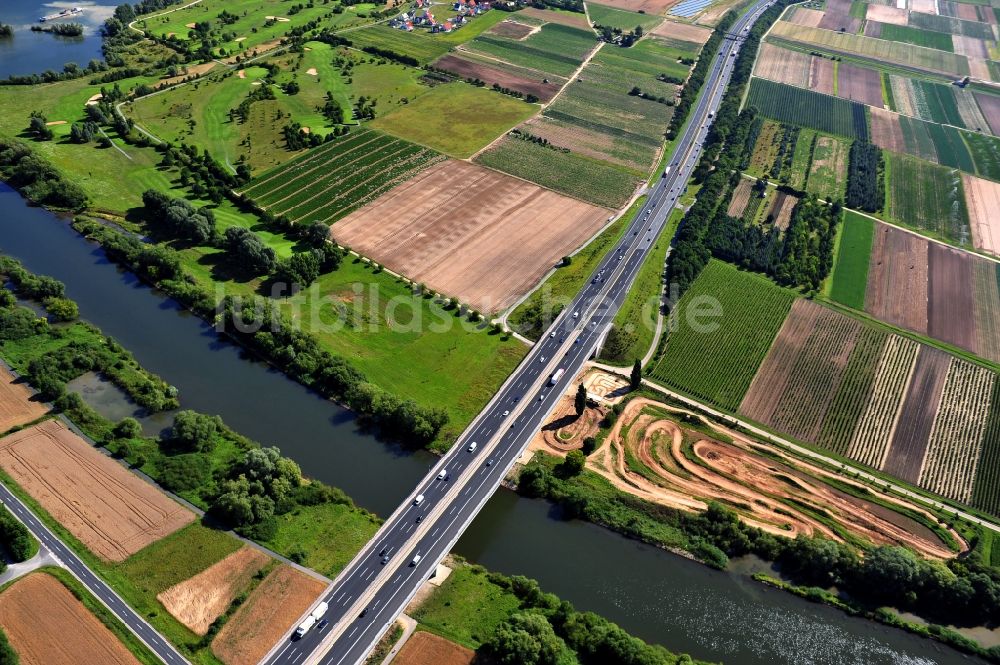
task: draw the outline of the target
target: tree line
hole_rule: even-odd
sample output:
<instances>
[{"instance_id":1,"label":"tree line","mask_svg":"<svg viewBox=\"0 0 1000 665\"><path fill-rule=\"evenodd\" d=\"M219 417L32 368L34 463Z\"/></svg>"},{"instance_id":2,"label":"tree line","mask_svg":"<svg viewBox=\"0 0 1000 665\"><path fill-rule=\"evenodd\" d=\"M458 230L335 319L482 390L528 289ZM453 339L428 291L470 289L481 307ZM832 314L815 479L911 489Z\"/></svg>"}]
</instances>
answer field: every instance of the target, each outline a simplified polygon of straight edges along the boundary
<instances>
[{"instance_id":1,"label":"tree line","mask_svg":"<svg viewBox=\"0 0 1000 665\"><path fill-rule=\"evenodd\" d=\"M34 153L28 145L15 139L0 138L0 172L7 183L19 191L32 202L57 208L79 210L86 206L87 197L84 191L75 183L67 179L53 166L40 156Z\"/></svg>"},{"instance_id":2,"label":"tree line","mask_svg":"<svg viewBox=\"0 0 1000 665\"><path fill-rule=\"evenodd\" d=\"M870 212L877 212L882 209L885 198L883 171L884 163L881 149L872 143L858 139L853 142L850 148L845 201L847 207Z\"/></svg>"}]
</instances>

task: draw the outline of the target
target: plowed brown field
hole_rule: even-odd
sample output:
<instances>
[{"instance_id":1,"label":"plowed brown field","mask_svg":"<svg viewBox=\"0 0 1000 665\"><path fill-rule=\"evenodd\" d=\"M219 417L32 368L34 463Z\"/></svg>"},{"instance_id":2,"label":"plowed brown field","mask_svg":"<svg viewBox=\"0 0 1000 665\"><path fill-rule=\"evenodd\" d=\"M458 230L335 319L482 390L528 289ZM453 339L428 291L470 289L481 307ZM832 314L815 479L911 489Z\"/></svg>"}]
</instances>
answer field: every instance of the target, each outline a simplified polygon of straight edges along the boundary
<instances>
[{"instance_id":1,"label":"plowed brown field","mask_svg":"<svg viewBox=\"0 0 1000 665\"><path fill-rule=\"evenodd\" d=\"M989 180L962 173L965 198L969 216L974 248L1000 256L1000 184Z\"/></svg>"},{"instance_id":2,"label":"plowed brown field","mask_svg":"<svg viewBox=\"0 0 1000 665\"><path fill-rule=\"evenodd\" d=\"M21 379L17 379L6 367L0 364L0 433L36 420L44 415L49 410L46 404L34 395L34 391Z\"/></svg>"},{"instance_id":3,"label":"plowed brown field","mask_svg":"<svg viewBox=\"0 0 1000 665\"><path fill-rule=\"evenodd\" d=\"M562 257L579 247L607 221L610 211L572 199L515 178L473 164L451 160L431 168L333 225L331 232L337 240L436 291L453 296L485 313L503 310L534 285Z\"/></svg>"},{"instance_id":4,"label":"plowed brown field","mask_svg":"<svg viewBox=\"0 0 1000 665\"><path fill-rule=\"evenodd\" d=\"M782 231L787 230L792 213L799 200L796 196L779 191L774 201L771 213L774 225Z\"/></svg>"},{"instance_id":5,"label":"plowed brown field","mask_svg":"<svg viewBox=\"0 0 1000 665\"><path fill-rule=\"evenodd\" d=\"M545 83L541 78L535 80L506 71L500 68L469 60L459 55L448 54L434 63L435 67L451 72L464 78L480 79L490 86L495 84L528 94L535 94L543 103L548 101L559 91L560 86L553 82Z\"/></svg>"},{"instance_id":6,"label":"plowed brown field","mask_svg":"<svg viewBox=\"0 0 1000 665\"><path fill-rule=\"evenodd\" d=\"M983 114L986 118L991 131L995 135L1000 135L1000 96L981 92L972 92Z\"/></svg>"},{"instance_id":7,"label":"plowed brown field","mask_svg":"<svg viewBox=\"0 0 1000 665\"><path fill-rule=\"evenodd\" d=\"M927 333L928 319L928 244L926 240L915 235L876 222L876 232L871 255L865 306L866 311L883 320L922 333Z\"/></svg>"},{"instance_id":8,"label":"plowed brown field","mask_svg":"<svg viewBox=\"0 0 1000 665\"><path fill-rule=\"evenodd\" d=\"M804 88L809 86L811 63L811 56L807 54L782 48L765 42L761 47L756 61L755 72L756 76L778 82Z\"/></svg>"},{"instance_id":9,"label":"plowed brown field","mask_svg":"<svg viewBox=\"0 0 1000 665\"><path fill-rule=\"evenodd\" d=\"M652 35L665 37L676 40L683 41L699 45L703 45L708 40L712 33L710 29L691 24L675 22L667 20L652 30ZM675 4L673 0L670 0L669 5Z\"/></svg>"},{"instance_id":10,"label":"plowed brown field","mask_svg":"<svg viewBox=\"0 0 1000 665\"><path fill-rule=\"evenodd\" d=\"M492 27L488 32L492 34L496 34L500 36L515 39L522 39L535 31L534 27L508 20L505 20Z\"/></svg>"},{"instance_id":11,"label":"plowed brown field","mask_svg":"<svg viewBox=\"0 0 1000 665\"><path fill-rule=\"evenodd\" d=\"M213 622L224 613L233 601L249 584L253 576L271 560L266 554L252 547L244 546L200 573L160 593L157 597L171 615L198 635L205 635Z\"/></svg>"},{"instance_id":12,"label":"plowed brown field","mask_svg":"<svg viewBox=\"0 0 1000 665\"><path fill-rule=\"evenodd\" d=\"M936 243L929 243L928 268L928 334L932 337L977 353L975 324L971 317L976 307L974 296L973 262L979 260L967 253ZM983 304L994 307L997 303Z\"/></svg>"},{"instance_id":13,"label":"plowed brown field","mask_svg":"<svg viewBox=\"0 0 1000 665\"><path fill-rule=\"evenodd\" d=\"M866 16L869 21L875 21L892 24L905 26L908 22L908 12L904 9L871 3L869 3L867 10Z\"/></svg>"},{"instance_id":14,"label":"plowed brown field","mask_svg":"<svg viewBox=\"0 0 1000 665\"><path fill-rule=\"evenodd\" d=\"M899 153L907 153L906 144L897 115L880 108L872 108L870 113L872 142L882 148L888 150Z\"/></svg>"},{"instance_id":15,"label":"plowed brown field","mask_svg":"<svg viewBox=\"0 0 1000 665\"><path fill-rule=\"evenodd\" d=\"M824 17L820 22L818 28L835 31L843 31L850 34L856 34L861 25L860 19L855 18L850 15L852 0L828 0L824 13Z\"/></svg>"},{"instance_id":16,"label":"plowed brown field","mask_svg":"<svg viewBox=\"0 0 1000 665\"><path fill-rule=\"evenodd\" d=\"M977 58L990 59L989 49L987 43L981 39L967 36L953 35L952 38L953 42L954 52L960 54Z\"/></svg>"},{"instance_id":17,"label":"plowed brown field","mask_svg":"<svg viewBox=\"0 0 1000 665\"><path fill-rule=\"evenodd\" d=\"M727 210L727 215L737 218L742 217L743 213L746 208L753 190L754 182L745 178L741 178L732 195Z\"/></svg>"},{"instance_id":18,"label":"plowed brown field","mask_svg":"<svg viewBox=\"0 0 1000 665\"><path fill-rule=\"evenodd\" d=\"M838 75L838 96L846 98L875 107L882 107L883 103L880 72L842 62L837 69Z\"/></svg>"},{"instance_id":19,"label":"plowed brown field","mask_svg":"<svg viewBox=\"0 0 1000 665\"><path fill-rule=\"evenodd\" d=\"M476 658L475 652L442 637L423 631L418 631L410 637L393 661L394 665L471 665Z\"/></svg>"},{"instance_id":20,"label":"plowed brown field","mask_svg":"<svg viewBox=\"0 0 1000 665\"><path fill-rule=\"evenodd\" d=\"M810 9L798 6L792 8L793 12L788 20L794 24L807 27L818 27L823 18L823 12L819 10Z\"/></svg>"},{"instance_id":21,"label":"plowed brown field","mask_svg":"<svg viewBox=\"0 0 1000 665\"><path fill-rule=\"evenodd\" d=\"M223 627L212 643L212 652L227 665L256 665L267 652L292 626L295 622L317 599L326 586L322 582L286 565L281 565L273 571L255 589Z\"/></svg>"},{"instance_id":22,"label":"plowed brown field","mask_svg":"<svg viewBox=\"0 0 1000 665\"><path fill-rule=\"evenodd\" d=\"M84 606L58 579L41 572L34 572L17 581L0 595L0 622L23 665L139 665L138 661L107 627Z\"/></svg>"},{"instance_id":23,"label":"plowed brown field","mask_svg":"<svg viewBox=\"0 0 1000 665\"><path fill-rule=\"evenodd\" d=\"M809 89L825 94L832 95L834 87L834 62L828 59L814 55L811 59L811 66L809 74L809 81L808 85Z\"/></svg>"},{"instance_id":24,"label":"plowed brown field","mask_svg":"<svg viewBox=\"0 0 1000 665\"><path fill-rule=\"evenodd\" d=\"M151 543L172 533L195 519L194 514L90 445L57 420L50 420L0 439L0 466L55 519L98 556L109 561L121 561Z\"/></svg>"}]
</instances>

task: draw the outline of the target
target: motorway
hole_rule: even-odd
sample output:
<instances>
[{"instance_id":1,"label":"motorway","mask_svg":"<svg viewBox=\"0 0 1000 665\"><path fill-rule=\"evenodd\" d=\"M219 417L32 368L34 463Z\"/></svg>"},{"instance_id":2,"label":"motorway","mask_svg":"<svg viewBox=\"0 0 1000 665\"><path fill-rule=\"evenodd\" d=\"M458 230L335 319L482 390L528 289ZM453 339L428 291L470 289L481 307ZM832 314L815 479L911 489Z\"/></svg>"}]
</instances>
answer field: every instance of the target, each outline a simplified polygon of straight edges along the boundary
<instances>
[{"instance_id":1,"label":"motorway","mask_svg":"<svg viewBox=\"0 0 1000 665\"><path fill-rule=\"evenodd\" d=\"M297 641L288 636L261 661L267 665L351 665L362 661L453 545L485 504L600 343L677 202L698 159L712 120L721 103L746 32L774 0L760 0L733 25L714 61L701 96L675 148L673 159L647 194L646 204L636 215L622 240L603 260L584 289L560 315L449 452L434 467L322 596L330 607L325 617L330 624L309 632Z\"/></svg>"},{"instance_id":2,"label":"motorway","mask_svg":"<svg viewBox=\"0 0 1000 665\"><path fill-rule=\"evenodd\" d=\"M156 631L115 593L108 585L98 578L74 552L59 539L5 486L0 483L0 500L31 532L82 584L124 624L155 654L167 665L179 665L188 663L172 645Z\"/></svg>"}]
</instances>

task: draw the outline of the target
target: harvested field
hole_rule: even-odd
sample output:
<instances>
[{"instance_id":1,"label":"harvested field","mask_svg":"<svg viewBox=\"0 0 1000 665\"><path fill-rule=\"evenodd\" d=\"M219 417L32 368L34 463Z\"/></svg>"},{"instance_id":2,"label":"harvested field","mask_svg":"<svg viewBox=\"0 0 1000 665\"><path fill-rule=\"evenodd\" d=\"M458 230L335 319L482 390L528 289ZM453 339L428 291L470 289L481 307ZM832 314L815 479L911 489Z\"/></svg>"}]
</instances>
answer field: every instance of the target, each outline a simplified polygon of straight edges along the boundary
<instances>
[{"instance_id":1,"label":"harvested field","mask_svg":"<svg viewBox=\"0 0 1000 665\"><path fill-rule=\"evenodd\" d=\"M973 94L977 103L986 119L992 134L996 135L1000 135L1000 96L982 92L976 91Z\"/></svg>"},{"instance_id":2,"label":"harvested field","mask_svg":"<svg viewBox=\"0 0 1000 665\"><path fill-rule=\"evenodd\" d=\"M740 406L740 413L801 440L813 443L817 440L820 428L838 388L862 327L857 321L807 300L797 299Z\"/></svg>"},{"instance_id":3,"label":"harvested field","mask_svg":"<svg viewBox=\"0 0 1000 665\"><path fill-rule=\"evenodd\" d=\"M536 30L534 27L523 24L510 20L504 20L491 28L488 32L503 37L520 40L526 37Z\"/></svg>"},{"instance_id":4,"label":"harvested field","mask_svg":"<svg viewBox=\"0 0 1000 665\"><path fill-rule=\"evenodd\" d=\"M827 0L823 19L819 23L818 28L833 31L844 31L852 34L857 32L861 26L861 20L851 16L851 0Z\"/></svg>"},{"instance_id":5,"label":"harvested field","mask_svg":"<svg viewBox=\"0 0 1000 665\"><path fill-rule=\"evenodd\" d=\"M877 224L869 270L869 284L866 296L865 310L880 319L926 335L928 326L928 244L926 240L913 234L882 224Z\"/></svg>"},{"instance_id":6,"label":"harvested field","mask_svg":"<svg viewBox=\"0 0 1000 665\"><path fill-rule=\"evenodd\" d=\"M57 420L49 420L0 439L0 466L57 521L93 552L107 561L122 561L147 545L177 530L195 519L194 514L93 447Z\"/></svg>"},{"instance_id":7,"label":"harvested field","mask_svg":"<svg viewBox=\"0 0 1000 665\"><path fill-rule=\"evenodd\" d=\"M710 29L695 25L686 23L681 23L667 20L652 30L651 34L689 43L700 46L707 42L712 33ZM672 0L667 4L673 4Z\"/></svg>"},{"instance_id":8,"label":"harvested field","mask_svg":"<svg viewBox=\"0 0 1000 665\"><path fill-rule=\"evenodd\" d=\"M727 210L727 214L732 217L741 218L753 192L754 181L742 177L734 190Z\"/></svg>"},{"instance_id":9,"label":"harvested field","mask_svg":"<svg viewBox=\"0 0 1000 665\"><path fill-rule=\"evenodd\" d=\"M971 254L936 243L928 243L928 334L932 337L976 353L976 332L968 317L975 310L973 264L977 260ZM1000 303L982 304L988 306L996 306Z\"/></svg>"},{"instance_id":10,"label":"harvested field","mask_svg":"<svg viewBox=\"0 0 1000 665\"><path fill-rule=\"evenodd\" d=\"M937 13L934 0L908 0L909 6L912 11L933 14Z\"/></svg>"},{"instance_id":11,"label":"harvested field","mask_svg":"<svg viewBox=\"0 0 1000 665\"><path fill-rule=\"evenodd\" d=\"M332 226L331 232L341 242L438 292L454 296L478 310L488 312L500 311L533 286L560 258L572 252L600 228L608 218L608 211L555 193L495 171L464 162L449 161L429 169ZM545 218L545 226L534 222Z\"/></svg>"},{"instance_id":12,"label":"harvested field","mask_svg":"<svg viewBox=\"0 0 1000 665\"><path fill-rule=\"evenodd\" d=\"M139 661L98 618L91 613L59 580L43 572L34 572L17 581L0 595L0 622L11 644L24 665L77 665L81 663L108 665L138 665Z\"/></svg>"},{"instance_id":13,"label":"harvested field","mask_svg":"<svg viewBox=\"0 0 1000 665\"><path fill-rule=\"evenodd\" d=\"M528 77L532 70L520 68L524 75L519 75L511 71L512 67L508 66L503 68L474 61L461 55L449 54L436 61L433 66L453 73L464 78L477 78L483 81L489 86L495 84L528 94L533 94L538 97L541 102L548 102L558 92L561 86L550 79L548 83L542 82L546 77L540 74L534 79Z\"/></svg>"},{"instance_id":14,"label":"harvested field","mask_svg":"<svg viewBox=\"0 0 1000 665\"><path fill-rule=\"evenodd\" d=\"M863 36L874 38L881 38L882 26L885 24L872 20L866 22L863 32Z\"/></svg>"},{"instance_id":15,"label":"harvested field","mask_svg":"<svg viewBox=\"0 0 1000 665\"><path fill-rule=\"evenodd\" d=\"M982 448L986 424L990 409L990 399L996 377L994 373L981 367L953 358L950 367L935 420L931 432L924 465L919 480L921 486L949 498L967 503L972 500L972 492Z\"/></svg>"},{"instance_id":16,"label":"harvested field","mask_svg":"<svg viewBox=\"0 0 1000 665\"><path fill-rule=\"evenodd\" d=\"M518 12L518 16L525 16L543 21L547 23L554 23L589 31L591 28L584 14L571 12L560 12L532 7L526 7Z\"/></svg>"},{"instance_id":17,"label":"harvested field","mask_svg":"<svg viewBox=\"0 0 1000 665\"><path fill-rule=\"evenodd\" d=\"M476 658L476 653L472 650L439 636L425 631L418 631L410 637L392 661L397 665L471 665Z\"/></svg>"},{"instance_id":18,"label":"harvested field","mask_svg":"<svg viewBox=\"0 0 1000 665\"><path fill-rule=\"evenodd\" d=\"M978 132L992 133L992 130L985 115L984 115L972 93L967 90L952 89L954 94L959 114L962 120L961 124L968 129Z\"/></svg>"},{"instance_id":19,"label":"harvested field","mask_svg":"<svg viewBox=\"0 0 1000 665\"><path fill-rule=\"evenodd\" d=\"M982 59L990 59L988 44L983 40L978 38L958 35L953 35L952 37L955 53Z\"/></svg>"},{"instance_id":20,"label":"harvested field","mask_svg":"<svg viewBox=\"0 0 1000 665\"><path fill-rule=\"evenodd\" d=\"M227 622L212 642L212 652L227 665L256 665L267 652L309 607L314 603L325 587L324 583L286 565L281 565L267 576Z\"/></svg>"},{"instance_id":21,"label":"harvested field","mask_svg":"<svg viewBox=\"0 0 1000 665\"><path fill-rule=\"evenodd\" d=\"M15 427L23 425L38 419L48 412L48 407L41 399L35 396L34 392L23 379L16 378L5 366L0 365L0 433L6 432Z\"/></svg>"},{"instance_id":22,"label":"harvested field","mask_svg":"<svg viewBox=\"0 0 1000 665\"><path fill-rule=\"evenodd\" d=\"M973 246L977 249L1000 256L1000 213L1000 183L987 180L963 173L962 178L965 200L968 211Z\"/></svg>"},{"instance_id":23,"label":"harvested field","mask_svg":"<svg viewBox=\"0 0 1000 665\"><path fill-rule=\"evenodd\" d=\"M792 12L788 20L794 24L807 27L818 27L822 21L824 16L824 12L820 10L811 9L799 6L792 7ZM869 6L869 14L870 12L873 6Z\"/></svg>"},{"instance_id":24,"label":"harvested field","mask_svg":"<svg viewBox=\"0 0 1000 665\"><path fill-rule=\"evenodd\" d=\"M808 54L781 48L765 42L761 45L756 62L754 74L759 77L799 87L810 87L811 62L814 58Z\"/></svg>"},{"instance_id":25,"label":"harvested field","mask_svg":"<svg viewBox=\"0 0 1000 665\"><path fill-rule=\"evenodd\" d=\"M899 25L907 25L908 12L904 9L900 9L896 7L874 4L868 4L867 15L868 21L873 21L890 24Z\"/></svg>"},{"instance_id":26,"label":"harvested field","mask_svg":"<svg viewBox=\"0 0 1000 665\"><path fill-rule=\"evenodd\" d=\"M772 216L774 226L783 231L787 230L794 208L800 200L795 196L779 190L774 200L770 214Z\"/></svg>"},{"instance_id":27,"label":"harvested field","mask_svg":"<svg viewBox=\"0 0 1000 665\"><path fill-rule=\"evenodd\" d=\"M900 124L898 115L879 108L871 108L871 139L873 143L886 150L899 153L906 153L906 144Z\"/></svg>"},{"instance_id":28,"label":"harvested field","mask_svg":"<svg viewBox=\"0 0 1000 665\"><path fill-rule=\"evenodd\" d=\"M172 616L198 635L204 636L213 622L227 610L233 601L249 584L253 576L271 560L269 556L252 547L245 546L196 575L158 594L157 598Z\"/></svg>"},{"instance_id":29,"label":"harvested field","mask_svg":"<svg viewBox=\"0 0 1000 665\"><path fill-rule=\"evenodd\" d=\"M969 64L970 74L972 78L984 81L994 81L988 60L981 58L966 56Z\"/></svg>"},{"instance_id":30,"label":"harvested field","mask_svg":"<svg viewBox=\"0 0 1000 665\"><path fill-rule=\"evenodd\" d=\"M834 87L834 62L830 59L817 56L811 56L810 68L807 87L811 90L829 95L833 95Z\"/></svg>"},{"instance_id":31,"label":"harvested field","mask_svg":"<svg viewBox=\"0 0 1000 665\"><path fill-rule=\"evenodd\" d=\"M884 471L912 483L918 483L931 430L940 401L951 358L947 353L922 344L919 350L914 369L885 461L880 468Z\"/></svg>"},{"instance_id":32,"label":"harvested field","mask_svg":"<svg viewBox=\"0 0 1000 665\"><path fill-rule=\"evenodd\" d=\"M895 431L905 392L909 382L919 347L918 343L890 334L883 350L875 373L869 400L866 404L847 449L847 456L871 467L882 468L888 452L889 443Z\"/></svg>"},{"instance_id":33,"label":"harvested field","mask_svg":"<svg viewBox=\"0 0 1000 665\"><path fill-rule=\"evenodd\" d=\"M881 75L878 71L841 62L838 68L838 96L847 98L870 106L883 107L881 80Z\"/></svg>"}]
</instances>

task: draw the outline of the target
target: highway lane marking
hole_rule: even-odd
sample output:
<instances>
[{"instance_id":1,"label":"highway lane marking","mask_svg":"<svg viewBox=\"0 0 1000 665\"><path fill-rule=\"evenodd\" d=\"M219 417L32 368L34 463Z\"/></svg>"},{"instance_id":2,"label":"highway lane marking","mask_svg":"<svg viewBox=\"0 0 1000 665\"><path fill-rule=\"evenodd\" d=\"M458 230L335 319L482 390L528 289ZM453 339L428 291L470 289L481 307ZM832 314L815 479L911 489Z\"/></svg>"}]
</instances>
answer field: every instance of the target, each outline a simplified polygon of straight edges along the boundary
<instances>
[{"instance_id":1,"label":"highway lane marking","mask_svg":"<svg viewBox=\"0 0 1000 665\"><path fill-rule=\"evenodd\" d=\"M435 536L439 530L440 528L441 527L436 527L434 531L432 532L431 537Z\"/></svg>"},{"instance_id":2,"label":"highway lane marking","mask_svg":"<svg viewBox=\"0 0 1000 665\"><path fill-rule=\"evenodd\" d=\"M375 573L375 569L372 569L369 573L364 579L365 582L369 581L374 574Z\"/></svg>"}]
</instances>

